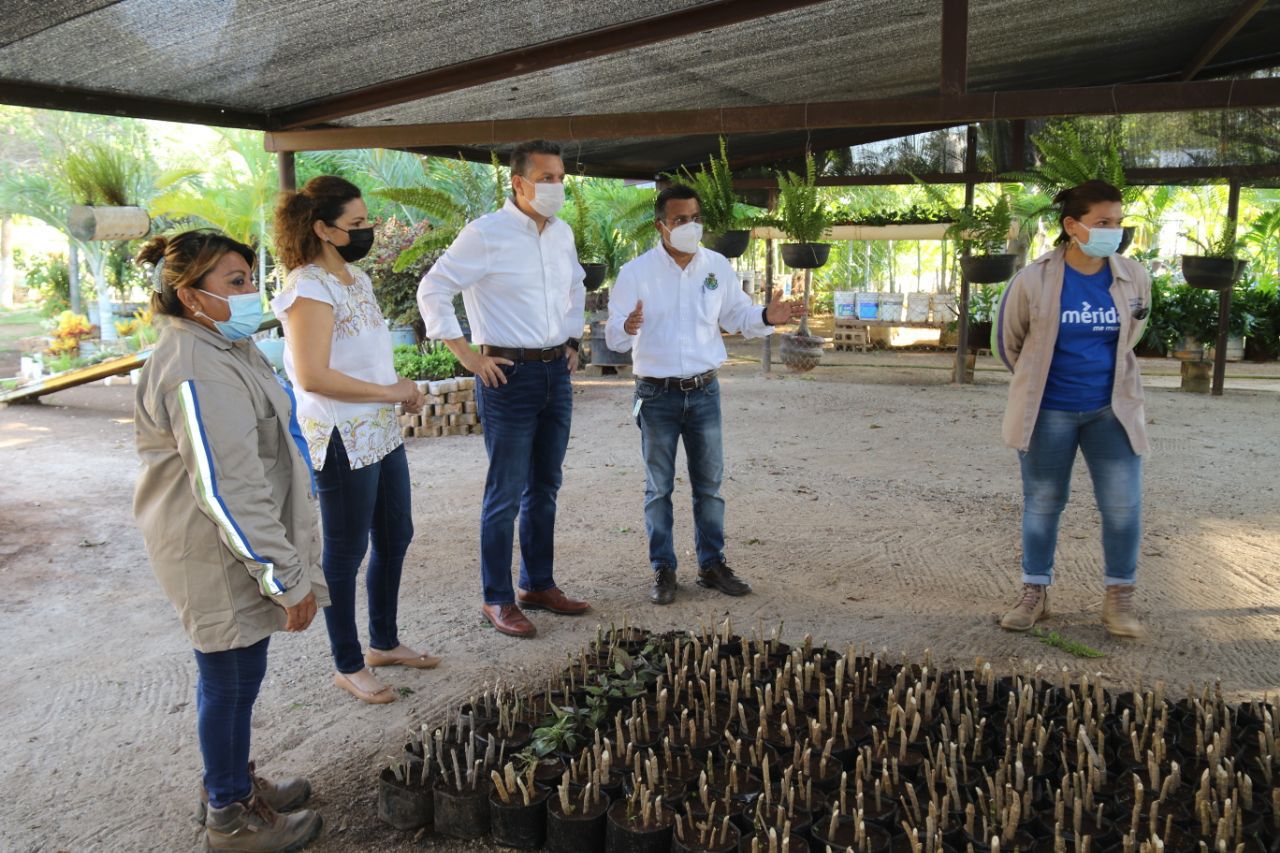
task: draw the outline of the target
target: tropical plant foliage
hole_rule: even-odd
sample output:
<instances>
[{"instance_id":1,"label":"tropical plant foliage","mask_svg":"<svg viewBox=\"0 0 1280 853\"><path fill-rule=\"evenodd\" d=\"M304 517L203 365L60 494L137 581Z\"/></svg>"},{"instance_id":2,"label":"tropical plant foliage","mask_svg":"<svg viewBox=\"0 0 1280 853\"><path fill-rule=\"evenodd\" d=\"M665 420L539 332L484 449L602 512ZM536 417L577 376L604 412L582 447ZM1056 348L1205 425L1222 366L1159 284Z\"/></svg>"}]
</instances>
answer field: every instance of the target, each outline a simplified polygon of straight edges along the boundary
<instances>
[{"instance_id":1,"label":"tropical plant foliage","mask_svg":"<svg viewBox=\"0 0 1280 853\"><path fill-rule=\"evenodd\" d=\"M676 173L663 175L668 181L693 188L699 197L704 230L708 238L716 238L731 230L750 228L754 221L753 209L743 204L734 189L732 171L727 155L726 141L722 136L719 140L719 155L712 157L694 173L684 167Z\"/></svg>"},{"instance_id":2,"label":"tropical plant foliage","mask_svg":"<svg viewBox=\"0 0 1280 853\"><path fill-rule=\"evenodd\" d=\"M817 185L817 176L814 158L811 154L806 156L805 172L802 176L790 171L778 172L778 204L774 215L767 220L800 243L818 243L832 221L825 195Z\"/></svg>"}]
</instances>

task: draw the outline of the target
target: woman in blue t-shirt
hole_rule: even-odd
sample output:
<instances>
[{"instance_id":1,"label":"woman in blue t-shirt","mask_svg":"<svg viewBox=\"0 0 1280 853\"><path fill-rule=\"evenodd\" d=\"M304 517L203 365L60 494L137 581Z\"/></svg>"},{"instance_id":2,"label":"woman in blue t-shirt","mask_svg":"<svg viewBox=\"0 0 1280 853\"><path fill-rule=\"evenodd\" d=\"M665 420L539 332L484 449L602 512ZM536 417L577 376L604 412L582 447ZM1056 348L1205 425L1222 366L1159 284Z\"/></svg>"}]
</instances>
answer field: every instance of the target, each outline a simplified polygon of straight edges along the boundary
<instances>
[{"instance_id":1,"label":"woman in blue t-shirt","mask_svg":"<svg viewBox=\"0 0 1280 853\"><path fill-rule=\"evenodd\" d=\"M1055 249L1023 268L1006 289L997 312L996 351L1014 373L1004 424L1004 440L1019 451L1024 496L1022 577L1023 589L1015 606L1002 616L1001 627L1023 632L1049 614L1047 587L1052 583L1059 519L1068 499L1071 475L1078 449L1085 457L1101 517L1106 591L1103 607L1103 624L1112 635L1136 638L1143 630L1132 608L1141 528L1141 455L1147 448L1141 381L1132 347L1140 339L1150 304L1150 277L1140 264L1116 254L1122 238L1122 197L1118 189L1102 181L1090 181L1057 195L1061 232Z\"/></svg>"}]
</instances>

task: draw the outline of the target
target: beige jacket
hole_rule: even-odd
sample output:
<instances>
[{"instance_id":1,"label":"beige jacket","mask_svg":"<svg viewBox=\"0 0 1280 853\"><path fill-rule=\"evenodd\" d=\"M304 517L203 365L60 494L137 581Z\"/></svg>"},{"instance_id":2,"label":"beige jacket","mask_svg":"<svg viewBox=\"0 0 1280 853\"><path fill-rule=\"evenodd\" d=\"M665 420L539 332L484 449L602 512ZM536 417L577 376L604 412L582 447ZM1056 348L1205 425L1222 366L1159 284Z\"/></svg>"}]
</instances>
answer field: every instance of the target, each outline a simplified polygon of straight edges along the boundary
<instances>
[{"instance_id":1,"label":"beige jacket","mask_svg":"<svg viewBox=\"0 0 1280 853\"><path fill-rule=\"evenodd\" d=\"M1010 282L1000 299L993 327L992 348L1013 373L1003 425L1003 440L1010 446L1025 452L1030 445L1057 339L1065 262L1065 247L1058 247L1025 266ZM1113 254L1109 260L1113 277L1110 292L1119 314L1120 326L1111 408L1125 429L1134 452L1143 455L1149 448L1145 425L1144 399L1138 362L1132 349L1142 337L1151 307L1151 282L1149 274L1138 262Z\"/></svg>"},{"instance_id":2,"label":"beige jacket","mask_svg":"<svg viewBox=\"0 0 1280 853\"><path fill-rule=\"evenodd\" d=\"M249 646L286 626L286 610L314 591L321 607L329 602L320 566L320 544L311 470L290 432L293 407L291 396L252 341L233 342L197 323L166 317L155 348L143 371L135 406L135 434L142 467L135 491L134 511L153 569L197 650L208 653Z\"/></svg>"}]
</instances>

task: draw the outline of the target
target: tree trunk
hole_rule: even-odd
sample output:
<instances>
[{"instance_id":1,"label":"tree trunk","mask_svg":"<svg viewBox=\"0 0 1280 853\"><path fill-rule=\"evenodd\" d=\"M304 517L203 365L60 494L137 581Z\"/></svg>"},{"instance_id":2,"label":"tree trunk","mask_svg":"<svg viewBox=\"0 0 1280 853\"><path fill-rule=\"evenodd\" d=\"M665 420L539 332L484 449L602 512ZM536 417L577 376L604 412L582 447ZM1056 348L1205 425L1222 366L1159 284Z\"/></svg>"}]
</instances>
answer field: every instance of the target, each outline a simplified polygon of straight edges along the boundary
<instances>
[{"instance_id":1,"label":"tree trunk","mask_svg":"<svg viewBox=\"0 0 1280 853\"><path fill-rule=\"evenodd\" d=\"M14 307L14 294L16 283L16 278L13 260L12 217L7 216L0 217L0 307L10 308Z\"/></svg>"},{"instance_id":2,"label":"tree trunk","mask_svg":"<svg viewBox=\"0 0 1280 853\"><path fill-rule=\"evenodd\" d=\"M94 253L91 262L99 309L100 338L104 341L115 341L118 337L114 323L114 318L112 308L112 296L109 284L106 279L106 250Z\"/></svg>"},{"instance_id":3,"label":"tree trunk","mask_svg":"<svg viewBox=\"0 0 1280 853\"><path fill-rule=\"evenodd\" d=\"M80 267L79 246L73 238L69 243L68 267L69 279L69 309L76 314L82 313L81 305Z\"/></svg>"}]
</instances>

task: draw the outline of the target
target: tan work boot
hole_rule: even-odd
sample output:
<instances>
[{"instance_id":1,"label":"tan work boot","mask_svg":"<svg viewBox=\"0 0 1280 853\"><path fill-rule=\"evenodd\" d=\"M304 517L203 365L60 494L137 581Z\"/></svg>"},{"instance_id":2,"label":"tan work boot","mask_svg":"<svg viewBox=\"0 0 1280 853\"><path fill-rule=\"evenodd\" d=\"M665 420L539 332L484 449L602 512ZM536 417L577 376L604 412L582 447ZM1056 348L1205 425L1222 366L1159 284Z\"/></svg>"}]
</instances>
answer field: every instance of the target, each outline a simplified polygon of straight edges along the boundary
<instances>
[{"instance_id":1,"label":"tan work boot","mask_svg":"<svg viewBox=\"0 0 1280 853\"><path fill-rule=\"evenodd\" d=\"M301 777L291 777L272 782L256 774L256 763L250 760L248 767L253 795L259 797L274 811L283 813L295 811L303 806L311 798L312 790L309 781ZM200 795L195 816L197 824L204 825L206 820L208 805L208 791L201 784Z\"/></svg>"},{"instance_id":2,"label":"tan work boot","mask_svg":"<svg viewBox=\"0 0 1280 853\"><path fill-rule=\"evenodd\" d=\"M1105 594L1102 617L1103 625L1111 636L1127 638L1141 638L1145 632L1133 609L1133 596L1137 587L1133 585L1107 585Z\"/></svg>"},{"instance_id":3,"label":"tan work boot","mask_svg":"<svg viewBox=\"0 0 1280 853\"><path fill-rule=\"evenodd\" d=\"M1048 600L1048 589L1046 585L1032 584L1024 584L1020 598L1013 608L1004 614L1000 621L1000 626L1006 630L1024 632L1030 629L1040 620L1046 618L1050 615Z\"/></svg>"},{"instance_id":4,"label":"tan work boot","mask_svg":"<svg viewBox=\"0 0 1280 853\"><path fill-rule=\"evenodd\" d=\"M303 810L285 815L277 813L269 807L261 797L253 796L247 801L234 803L224 808L209 808L205 825L207 849L215 851L239 851L243 853L293 853L306 847L319 833L322 827L322 820L319 814L310 810Z\"/></svg>"}]
</instances>

